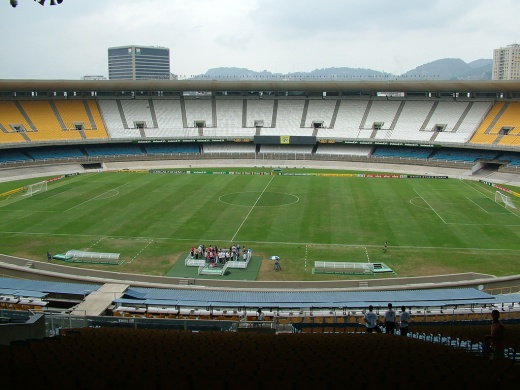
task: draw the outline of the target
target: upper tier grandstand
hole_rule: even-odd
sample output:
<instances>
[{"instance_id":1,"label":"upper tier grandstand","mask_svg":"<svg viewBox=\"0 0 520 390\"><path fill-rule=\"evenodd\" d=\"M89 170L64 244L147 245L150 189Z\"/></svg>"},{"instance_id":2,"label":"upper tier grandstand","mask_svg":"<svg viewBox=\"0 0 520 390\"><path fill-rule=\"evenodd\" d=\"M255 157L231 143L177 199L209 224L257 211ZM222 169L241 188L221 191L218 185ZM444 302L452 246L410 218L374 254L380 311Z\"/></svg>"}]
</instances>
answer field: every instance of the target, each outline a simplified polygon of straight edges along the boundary
<instances>
[{"instance_id":1,"label":"upper tier grandstand","mask_svg":"<svg viewBox=\"0 0 520 390\"><path fill-rule=\"evenodd\" d=\"M520 130L517 113L520 109L520 102L472 101L391 100L375 98L337 99L328 100L308 98L277 98L269 101L250 98L194 98L182 96L176 99L148 99L56 100L0 101L1 125L0 141L5 144L47 141L75 141L85 139L140 139L144 138L243 137L251 138L255 135L317 136L317 140L322 139L388 141L457 144L472 143L493 144L500 134L500 144L515 144ZM482 133L494 138L478 138ZM508 129L507 135L499 132L504 128Z\"/></svg>"},{"instance_id":2,"label":"upper tier grandstand","mask_svg":"<svg viewBox=\"0 0 520 390\"><path fill-rule=\"evenodd\" d=\"M326 82L303 83L291 82L266 83L206 82L193 83L171 82L112 85L108 82L56 82L52 84L37 81L20 84L5 81L0 83L2 98L0 102L0 147L4 149L39 146L44 143L58 144L150 140L187 140L201 141L215 139L232 142L251 141L258 145L270 145L282 143L274 139L254 139L263 136L315 137L311 154L321 154L319 143L418 143L422 145L460 148L487 149L515 152L520 145L520 105L514 83L448 83L451 92L446 92L447 83L394 83L396 90L403 89L402 96L388 96L384 93L392 83L335 83L334 89ZM44 88L48 92L34 92ZM291 145L302 143L292 140ZM274 91L264 92L266 87Z\"/></svg>"}]
</instances>

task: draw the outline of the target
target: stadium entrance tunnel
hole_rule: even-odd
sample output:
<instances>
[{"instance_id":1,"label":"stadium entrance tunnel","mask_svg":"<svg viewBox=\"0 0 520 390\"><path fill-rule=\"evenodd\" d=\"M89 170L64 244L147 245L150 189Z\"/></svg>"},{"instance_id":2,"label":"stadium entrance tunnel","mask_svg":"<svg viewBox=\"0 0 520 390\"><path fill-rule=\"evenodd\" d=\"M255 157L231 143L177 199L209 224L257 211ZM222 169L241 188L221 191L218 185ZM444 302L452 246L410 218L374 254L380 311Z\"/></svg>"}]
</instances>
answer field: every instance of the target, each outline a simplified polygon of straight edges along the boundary
<instances>
[{"instance_id":1,"label":"stadium entrance tunnel","mask_svg":"<svg viewBox=\"0 0 520 390\"><path fill-rule=\"evenodd\" d=\"M477 162L477 164L475 164L471 170L472 172L471 176L486 176L498 171L500 167L508 165L502 161L498 162Z\"/></svg>"},{"instance_id":2,"label":"stadium entrance tunnel","mask_svg":"<svg viewBox=\"0 0 520 390\"><path fill-rule=\"evenodd\" d=\"M88 170L99 170L103 169L103 167L102 163L82 163L84 164L80 164L83 169Z\"/></svg>"}]
</instances>

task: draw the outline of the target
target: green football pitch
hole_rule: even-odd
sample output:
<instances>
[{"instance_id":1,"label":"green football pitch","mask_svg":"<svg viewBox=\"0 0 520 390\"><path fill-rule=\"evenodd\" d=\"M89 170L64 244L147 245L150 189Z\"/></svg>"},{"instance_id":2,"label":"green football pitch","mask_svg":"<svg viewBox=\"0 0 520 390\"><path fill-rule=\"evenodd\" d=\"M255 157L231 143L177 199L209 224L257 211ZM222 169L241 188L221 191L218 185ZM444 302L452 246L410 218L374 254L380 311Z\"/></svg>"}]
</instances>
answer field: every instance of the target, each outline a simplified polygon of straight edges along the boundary
<instances>
[{"instance_id":1,"label":"green football pitch","mask_svg":"<svg viewBox=\"0 0 520 390\"><path fill-rule=\"evenodd\" d=\"M122 272L166 275L184 260L191 247L201 244L228 247L235 243L251 249L261 263L255 276L259 280L321 280L349 278L353 276L311 273L315 261L384 262L399 276L414 276L463 272L478 272L500 276L520 273L520 200L511 196L518 209L507 208L495 202L496 189L478 182L452 179L397 179L315 175L270 175L267 170L265 175L239 174L193 174L109 172L84 174L50 182L46 191L27 196L16 194L0 197L0 252L45 262L45 252L64 253L70 249L121 253L122 265L71 264L77 266ZM0 193L41 180L41 178L0 184ZM275 272L269 257L275 255L280 257L283 271ZM384 241L388 242L388 251L383 251Z\"/></svg>"}]
</instances>

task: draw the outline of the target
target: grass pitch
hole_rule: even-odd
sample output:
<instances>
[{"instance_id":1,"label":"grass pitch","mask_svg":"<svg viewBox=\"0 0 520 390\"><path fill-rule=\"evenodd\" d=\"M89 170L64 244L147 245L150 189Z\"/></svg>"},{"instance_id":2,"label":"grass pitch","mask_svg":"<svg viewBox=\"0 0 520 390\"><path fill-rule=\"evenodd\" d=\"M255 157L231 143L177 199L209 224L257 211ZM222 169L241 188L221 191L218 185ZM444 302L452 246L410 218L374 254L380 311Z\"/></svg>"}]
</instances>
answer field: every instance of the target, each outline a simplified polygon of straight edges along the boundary
<instances>
[{"instance_id":1,"label":"grass pitch","mask_svg":"<svg viewBox=\"0 0 520 390\"><path fill-rule=\"evenodd\" d=\"M44 261L46 252L63 253L70 249L120 253L124 262L121 266L91 265L87 267L123 272L165 275L184 258L190 247L201 244L228 247L235 242L249 248L262 259L257 278L261 280L319 280L348 278L343 275L312 275L314 261L384 262L400 276L413 276L470 271L500 275L518 274L520 270L520 202L512 196L519 209L507 209L494 202L495 189L477 182L447 179L396 179L325 176L274 176L265 171L265 175L138 173L90 173L50 182L47 191L28 197L17 194L0 198L0 252ZM20 182L0 183L0 193L38 180ZM283 271L277 273L268 258L273 255L280 255ZM382 249L385 240L390 248L385 254Z\"/></svg>"}]
</instances>

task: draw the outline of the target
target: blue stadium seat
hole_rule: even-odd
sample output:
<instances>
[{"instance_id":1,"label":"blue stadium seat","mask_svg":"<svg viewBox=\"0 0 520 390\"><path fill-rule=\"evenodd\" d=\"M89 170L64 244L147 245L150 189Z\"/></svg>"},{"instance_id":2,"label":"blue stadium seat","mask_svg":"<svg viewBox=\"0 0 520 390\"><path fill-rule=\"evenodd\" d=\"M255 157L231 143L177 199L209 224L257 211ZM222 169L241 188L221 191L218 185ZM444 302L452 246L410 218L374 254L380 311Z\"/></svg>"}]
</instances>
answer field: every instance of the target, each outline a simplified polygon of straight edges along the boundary
<instances>
[{"instance_id":1,"label":"blue stadium seat","mask_svg":"<svg viewBox=\"0 0 520 390\"><path fill-rule=\"evenodd\" d=\"M169 143L161 144L158 143L154 144L147 144L145 147L147 154L181 154L188 153L190 154L195 153L199 153L199 148L198 144L192 143L194 144L187 144Z\"/></svg>"},{"instance_id":2,"label":"blue stadium seat","mask_svg":"<svg viewBox=\"0 0 520 390\"><path fill-rule=\"evenodd\" d=\"M384 157L407 158L411 158L426 159L431 155L432 150L428 148L400 147L385 146L378 146L371 156L376 157Z\"/></svg>"},{"instance_id":3,"label":"blue stadium seat","mask_svg":"<svg viewBox=\"0 0 520 390\"><path fill-rule=\"evenodd\" d=\"M4 150L0 151L0 163L16 162L21 161L32 161L30 158L25 155L20 151L7 150Z\"/></svg>"},{"instance_id":4,"label":"blue stadium seat","mask_svg":"<svg viewBox=\"0 0 520 390\"><path fill-rule=\"evenodd\" d=\"M102 145L100 146L89 146L85 147L85 150L89 156L106 156L129 155L142 155L143 153L138 145Z\"/></svg>"}]
</instances>

